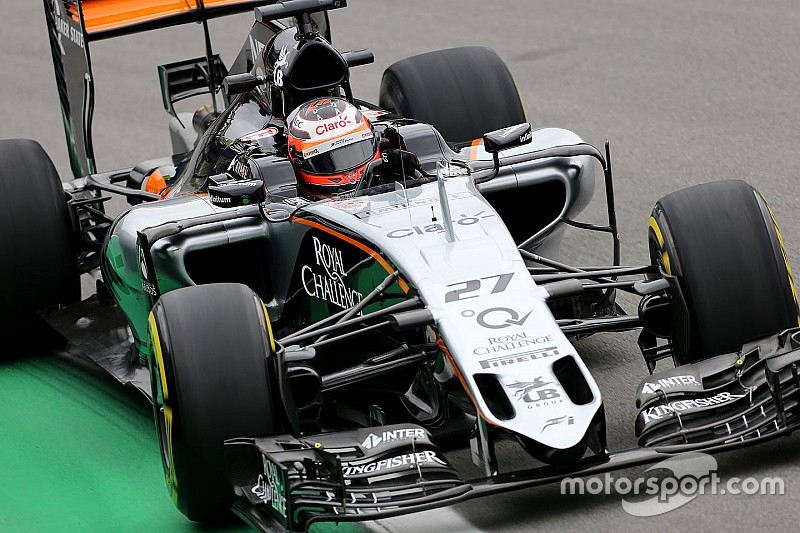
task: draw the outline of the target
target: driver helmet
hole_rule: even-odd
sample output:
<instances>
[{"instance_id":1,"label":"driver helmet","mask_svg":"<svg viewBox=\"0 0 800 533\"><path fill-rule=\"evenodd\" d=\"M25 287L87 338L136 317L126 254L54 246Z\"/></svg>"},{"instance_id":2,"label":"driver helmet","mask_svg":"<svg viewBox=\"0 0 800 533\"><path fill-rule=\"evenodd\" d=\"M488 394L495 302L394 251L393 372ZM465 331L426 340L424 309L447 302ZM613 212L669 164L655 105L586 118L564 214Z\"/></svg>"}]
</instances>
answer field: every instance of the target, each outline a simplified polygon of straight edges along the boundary
<instances>
[{"instance_id":1,"label":"driver helmet","mask_svg":"<svg viewBox=\"0 0 800 533\"><path fill-rule=\"evenodd\" d=\"M330 195L354 187L369 163L380 158L379 143L371 124L358 108L343 98L332 97L312 100L300 106L287 117L288 141L289 156L303 188L310 193L320 195Z\"/></svg>"}]
</instances>

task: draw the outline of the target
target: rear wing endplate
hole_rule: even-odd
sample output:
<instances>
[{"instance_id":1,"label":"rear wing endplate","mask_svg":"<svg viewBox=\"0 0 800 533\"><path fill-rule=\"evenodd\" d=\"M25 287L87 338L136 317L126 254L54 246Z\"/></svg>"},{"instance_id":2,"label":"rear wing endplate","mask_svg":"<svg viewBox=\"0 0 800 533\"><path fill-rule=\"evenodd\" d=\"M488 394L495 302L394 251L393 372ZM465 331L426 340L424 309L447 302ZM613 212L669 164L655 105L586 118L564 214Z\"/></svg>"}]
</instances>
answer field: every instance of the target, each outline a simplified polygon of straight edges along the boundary
<instances>
[{"instance_id":1,"label":"rear wing endplate","mask_svg":"<svg viewBox=\"0 0 800 533\"><path fill-rule=\"evenodd\" d=\"M96 172L91 130L94 105L94 85L89 44L95 41L194 22L200 22L223 16L250 11L261 6L276 4L278 0L43 0L59 98L72 171L77 179ZM313 18L323 36L331 37L326 13L318 13ZM180 85L186 83L182 70L178 67L171 80ZM184 88L187 92L193 90L188 85ZM283 0L290 5L292 0ZM179 63L170 66L180 67Z\"/></svg>"}]
</instances>

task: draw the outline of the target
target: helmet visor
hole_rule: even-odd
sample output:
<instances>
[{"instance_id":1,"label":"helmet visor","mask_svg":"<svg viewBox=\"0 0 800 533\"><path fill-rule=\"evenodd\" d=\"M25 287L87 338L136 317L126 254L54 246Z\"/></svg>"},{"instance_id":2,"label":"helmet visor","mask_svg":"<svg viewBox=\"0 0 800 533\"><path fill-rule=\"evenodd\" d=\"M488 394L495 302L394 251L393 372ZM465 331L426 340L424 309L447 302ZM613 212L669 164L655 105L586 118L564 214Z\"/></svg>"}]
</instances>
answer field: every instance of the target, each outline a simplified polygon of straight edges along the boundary
<instances>
[{"instance_id":1,"label":"helmet visor","mask_svg":"<svg viewBox=\"0 0 800 533\"><path fill-rule=\"evenodd\" d=\"M377 139L369 138L307 158L298 159L299 167L304 171L313 174L335 174L354 169L366 163L374 157L377 149Z\"/></svg>"}]
</instances>

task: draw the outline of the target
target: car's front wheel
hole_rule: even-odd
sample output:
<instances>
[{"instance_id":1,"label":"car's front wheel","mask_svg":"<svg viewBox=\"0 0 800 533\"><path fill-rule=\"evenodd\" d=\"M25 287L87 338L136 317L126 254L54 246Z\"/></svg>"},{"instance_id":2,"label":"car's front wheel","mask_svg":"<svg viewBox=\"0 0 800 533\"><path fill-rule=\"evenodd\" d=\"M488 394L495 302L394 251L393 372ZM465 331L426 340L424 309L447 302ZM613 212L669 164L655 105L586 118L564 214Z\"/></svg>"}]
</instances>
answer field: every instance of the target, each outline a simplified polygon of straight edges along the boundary
<instances>
[{"instance_id":1,"label":"car's front wheel","mask_svg":"<svg viewBox=\"0 0 800 533\"><path fill-rule=\"evenodd\" d=\"M269 321L260 299L247 286L235 284L210 284L180 289L164 294L155 305L149 318L153 353L149 360L154 408L167 486L175 506L191 520L205 522L222 520L230 515L233 491L225 475L222 443L229 438L263 436L276 433L280 424L271 369L275 356Z\"/></svg>"},{"instance_id":2,"label":"car's front wheel","mask_svg":"<svg viewBox=\"0 0 800 533\"><path fill-rule=\"evenodd\" d=\"M798 325L798 307L795 288L778 226L771 210L759 192L743 181L720 181L690 187L667 195L656 203L649 224L649 242L651 259L672 281L672 340L676 361L681 365L716 355L741 350L743 343Z\"/></svg>"}]
</instances>

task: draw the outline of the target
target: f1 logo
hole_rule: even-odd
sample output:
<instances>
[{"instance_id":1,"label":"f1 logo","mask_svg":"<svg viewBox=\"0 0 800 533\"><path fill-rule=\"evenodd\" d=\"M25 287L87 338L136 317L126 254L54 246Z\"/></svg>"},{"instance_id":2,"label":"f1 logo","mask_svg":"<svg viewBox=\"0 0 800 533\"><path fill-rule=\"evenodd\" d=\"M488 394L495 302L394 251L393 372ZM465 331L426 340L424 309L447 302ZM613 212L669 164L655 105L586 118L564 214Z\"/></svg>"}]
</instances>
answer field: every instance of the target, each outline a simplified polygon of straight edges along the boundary
<instances>
[{"instance_id":1,"label":"f1 logo","mask_svg":"<svg viewBox=\"0 0 800 533\"><path fill-rule=\"evenodd\" d=\"M566 421L567 425L574 425L574 417L570 416L562 416L555 418L549 419L542 428L541 432L543 432L549 427L560 424Z\"/></svg>"}]
</instances>

